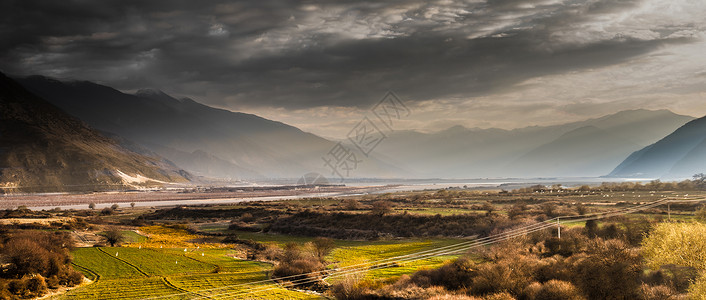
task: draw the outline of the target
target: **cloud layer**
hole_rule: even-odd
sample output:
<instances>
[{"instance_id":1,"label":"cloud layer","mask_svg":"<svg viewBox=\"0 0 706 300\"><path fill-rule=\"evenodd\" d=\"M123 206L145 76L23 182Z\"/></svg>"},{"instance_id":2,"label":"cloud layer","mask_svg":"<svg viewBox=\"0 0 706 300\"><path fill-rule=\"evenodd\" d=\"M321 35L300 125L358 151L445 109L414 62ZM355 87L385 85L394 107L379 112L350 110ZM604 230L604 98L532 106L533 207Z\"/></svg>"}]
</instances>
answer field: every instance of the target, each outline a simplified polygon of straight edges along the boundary
<instances>
[{"instance_id":1,"label":"cloud layer","mask_svg":"<svg viewBox=\"0 0 706 300\"><path fill-rule=\"evenodd\" d=\"M642 95L689 93L702 93L704 75L691 75L693 68L706 66L706 61L695 54L703 48L706 2L695 0L486 0L394 1L170 1L69 1L11 0L0 3L0 69L15 75L43 74L56 77L95 80L127 91L151 87L195 98L220 107L260 111L323 111L332 107L347 109L367 109L389 89L403 95L426 118L440 115L442 107L477 107L482 104L512 113L512 108L531 106L540 112L545 104L552 111L566 109L568 118L583 105L613 103L620 108L631 108ZM599 76L621 71L628 77L606 83ZM665 82L664 72L673 77L684 76L688 82ZM446 117L472 126L462 113ZM654 85L641 85L651 76L658 86L669 85L655 92ZM427 126L420 118L408 126ZM491 124L487 125L517 126L517 124ZM642 71L639 76L626 70Z\"/></svg>"}]
</instances>

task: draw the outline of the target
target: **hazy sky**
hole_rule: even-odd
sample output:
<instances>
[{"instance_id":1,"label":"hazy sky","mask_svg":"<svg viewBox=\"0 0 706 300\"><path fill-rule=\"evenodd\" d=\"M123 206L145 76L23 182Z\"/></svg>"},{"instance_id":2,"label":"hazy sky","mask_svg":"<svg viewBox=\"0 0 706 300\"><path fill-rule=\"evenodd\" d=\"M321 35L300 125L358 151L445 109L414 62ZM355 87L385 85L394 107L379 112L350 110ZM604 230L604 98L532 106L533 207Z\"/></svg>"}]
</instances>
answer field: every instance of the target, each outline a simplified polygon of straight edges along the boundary
<instances>
[{"instance_id":1,"label":"hazy sky","mask_svg":"<svg viewBox=\"0 0 706 300\"><path fill-rule=\"evenodd\" d=\"M407 102L413 114L395 128L433 131L459 124L469 127L497 127L508 128L561 123L634 108L667 109L694 116L706 116L706 0L651 0L543 1L523 0L365 1L265 1L185 1L4 0L0 5L0 70L15 76L39 74L60 78L97 81L126 91L155 87L175 96L188 96L206 104L280 120L324 136L343 136L387 90L393 90Z\"/></svg>"}]
</instances>

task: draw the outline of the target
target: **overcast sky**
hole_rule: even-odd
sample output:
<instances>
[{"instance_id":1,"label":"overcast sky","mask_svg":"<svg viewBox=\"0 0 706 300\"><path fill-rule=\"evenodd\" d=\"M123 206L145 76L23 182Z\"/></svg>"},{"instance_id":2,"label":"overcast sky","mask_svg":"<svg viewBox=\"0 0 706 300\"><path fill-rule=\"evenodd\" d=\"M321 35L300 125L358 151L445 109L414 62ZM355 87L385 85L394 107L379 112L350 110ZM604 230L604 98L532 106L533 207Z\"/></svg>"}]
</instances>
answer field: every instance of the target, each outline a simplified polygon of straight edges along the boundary
<instances>
[{"instance_id":1,"label":"overcast sky","mask_svg":"<svg viewBox=\"0 0 706 300\"><path fill-rule=\"evenodd\" d=\"M327 137L342 137L388 89L396 92L408 105L413 114L395 129L439 130L455 125L510 128L568 122L634 108L665 109L694 116L706 116L706 0L562 0L324 1L240 1L44 0L4 0L0 6L0 70L15 76L39 74L58 78L96 81L128 92L143 88L157 88L178 97L188 96L202 103L232 110L248 112L285 122Z\"/></svg>"}]
</instances>

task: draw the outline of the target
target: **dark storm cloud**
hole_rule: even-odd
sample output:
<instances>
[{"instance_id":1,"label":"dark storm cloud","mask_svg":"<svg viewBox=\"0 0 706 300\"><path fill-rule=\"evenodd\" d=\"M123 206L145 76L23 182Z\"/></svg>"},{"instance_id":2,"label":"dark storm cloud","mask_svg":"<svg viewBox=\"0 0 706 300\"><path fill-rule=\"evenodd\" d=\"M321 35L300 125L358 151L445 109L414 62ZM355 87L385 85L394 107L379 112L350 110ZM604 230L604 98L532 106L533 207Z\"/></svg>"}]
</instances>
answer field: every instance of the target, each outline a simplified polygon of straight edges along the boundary
<instances>
[{"instance_id":1,"label":"dark storm cloud","mask_svg":"<svg viewBox=\"0 0 706 300\"><path fill-rule=\"evenodd\" d=\"M518 83L534 77L617 64L672 43L688 42L688 38L668 36L677 29L655 28L648 37L621 33L593 33L585 28L606 15L636 8L642 1L587 1L491 0L487 2L452 0L435 3L407 1L368 2L358 1L253 1L249 2L203 1L25 1L4 1L0 6L0 69L16 75L42 74L63 78L94 80L124 89L154 87L192 96L223 106L265 106L303 108L332 105L367 107L388 89L395 90L414 101L460 96L476 96L511 89Z\"/></svg>"}]
</instances>

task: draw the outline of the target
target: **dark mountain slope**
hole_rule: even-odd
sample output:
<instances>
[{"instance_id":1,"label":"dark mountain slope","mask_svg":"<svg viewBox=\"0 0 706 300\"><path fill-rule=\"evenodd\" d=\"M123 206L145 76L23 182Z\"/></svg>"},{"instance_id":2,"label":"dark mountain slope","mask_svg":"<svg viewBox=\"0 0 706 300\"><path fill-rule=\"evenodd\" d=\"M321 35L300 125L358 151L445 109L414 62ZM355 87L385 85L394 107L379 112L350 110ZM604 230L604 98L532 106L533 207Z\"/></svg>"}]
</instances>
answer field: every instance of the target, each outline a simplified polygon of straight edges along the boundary
<instances>
[{"instance_id":1,"label":"dark mountain slope","mask_svg":"<svg viewBox=\"0 0 706 300\"><path fill-rule=\"evenodd\" d=\"M146 185L161 184L157 181L170 182L186 182L189 175L158 157L151 157L139 154L122 147L114 140L108 138L89 128L82 122L28 91L11 79L0 73L0 183L5 191L41 192L48 191L82 191L116 189L138 185ZM131 183L125 178L134 178Z\"/></svg>"},{"instance_id":2,"label":"dark mountain slope","mask_svg":"<svg viewBox=\"0 0 706 300\"><path fill-rule=\"evenodd\" d=\"M706 117L691 121L655 143L635 152L611 172L609 176L619 177L674 178L684 178L691 177L694 173L706 172Z\"/></svg>"},{"instance_id":3,"label":"dark mountain slope","mask_svg":"<svg viewBox=\"0 0 706 300\"><path fill-rule=\"evenodd\" d=\"M232 112L207 106L188 99L176 99L158 91L144 90L134 95L126 94L108 87L89 82L61 82L43 77L33 76L19 81L25 86L65 110L101 130L114 133L145 146L179 165L192 166L189 169L208 176L237 178L299 176L322 164L320 158L333 144L329 141L282 123L269 120L250 114Z\"/></svg>"}]
</instances>

